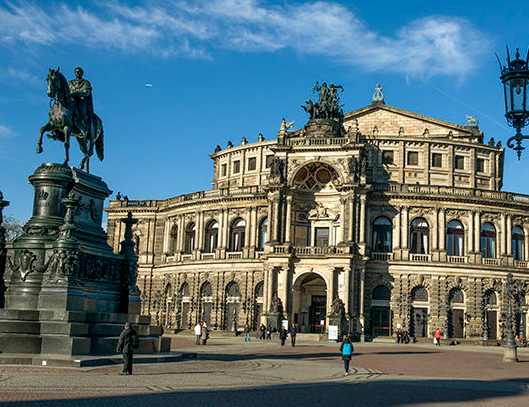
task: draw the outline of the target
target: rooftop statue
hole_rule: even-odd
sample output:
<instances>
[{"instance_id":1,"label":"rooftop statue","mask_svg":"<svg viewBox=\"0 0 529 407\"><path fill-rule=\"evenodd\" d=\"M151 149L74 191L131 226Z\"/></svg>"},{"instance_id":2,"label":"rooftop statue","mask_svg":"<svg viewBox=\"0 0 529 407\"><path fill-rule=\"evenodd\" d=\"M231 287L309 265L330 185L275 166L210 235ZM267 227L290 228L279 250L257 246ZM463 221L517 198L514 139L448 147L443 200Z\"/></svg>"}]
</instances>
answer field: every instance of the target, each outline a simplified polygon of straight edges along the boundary
<instances>
[{"instance_id":1,"label":"rooftop statue","mask_svg":"<svg viewBox=\"0 0 529 407\"><path fill-rule=\"evenodd\" d=\"M342 105L340 105L340 100L338 90L343 91L343 87L340 85L336 85L332 84L328 85L325 81L320 86L318 81L312 91L313 94L319 91L318 102L314 102L310 99L306 101L306 106L301 106L309 115L309 121L317 119L337 120L339 123L343 123L343 115Z\"/></svg>"},{"instance_id":2,"label":"rooftop statue","mask_svg":"<svg viewBox=\"0 0 529 407\"><path fill-rule=\"evenodd\" d=\"M92 98L92 88L90 82L83 78L84 71L78 66L74 71L76 78L68 82L64 76L59 70L49 69L46 80L48 84L47 95L54 100L49 113L49 122L40 129L37 145L37 153L42 153L42 137L45 132L49 132L48 137L63 142L65 147L65 158L64 165L68 165L69 157L70 135L76 136L80 149L84 156L78 168L82 170L86 167L86 171L89 172L89 160L95 148L98 158L102 161L104 157L103 144L103 128L101 119L94 112Z\"/></svg>"}]
</instances>

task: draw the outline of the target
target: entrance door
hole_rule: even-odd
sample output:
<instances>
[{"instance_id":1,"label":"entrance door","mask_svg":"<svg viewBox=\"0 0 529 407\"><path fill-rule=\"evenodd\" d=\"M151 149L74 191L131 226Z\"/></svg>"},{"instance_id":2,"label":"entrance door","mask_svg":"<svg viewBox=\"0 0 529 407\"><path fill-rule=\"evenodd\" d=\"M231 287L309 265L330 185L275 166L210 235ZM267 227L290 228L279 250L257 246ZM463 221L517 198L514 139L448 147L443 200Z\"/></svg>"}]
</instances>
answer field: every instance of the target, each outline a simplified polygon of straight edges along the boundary
<instances>
[{"instance_id":1,"label":"entrance door","mask_svg":"<svg viewBox=\"0 0 529 407\"><path fill-rule=\"evenodd\" d=\"M235 331L237 330L238 318L238 308L239 304L237 303L228 303L227 312L227 316L225 329L231 331Z\"/></svg>"},{"instance_id":2,"label":"entrance door","mask_svg":"<svg viewBox=\"0 0 529 407\"><path fill-rule=\"evenodd\" d=\"M183 302L182 305L181 319L180 324L180 328L183 329L187 329L188 325L188 317L190 305L189 302Z\"/></svg>"},{"instance_id":3,"label":"entrance door","mask_svg":"<svg viewBox=\"0 0 529 407\"><path fill-rule=\"evenodd\" d=\"M202 320L205 321L208 327L211 327L210 321L211 319L211 315L212 303L210 302L204 302L203 305Z\"/></svg>"},{"instance_id":4,"label":"entrance door","mask_svg":"<svg viewBox=\"0 0 529 407\"><path fill-rule=\"evenodd\" d=\"M491 339L497 339L497 311L487 311L487 321L488 325L489 337Z\"/></svg>"},{"instance_id":5,"label":"entrance door","mask_svg":"<svg viewBox=\"0 0 529 407\"><path fill-rule=\"evenodd\" d=\"M450 337L455 338L463 338L464 322L464 310L460 309L453 309L450 311L449 330Z\"/></svg>"},{"instance_id":6,"label":"entrance door","mask_svg":"<svg viewBox=\"0 0 529 407\"><path fill-rule=\"evenodd\" d=\"M317 296L313 295L312 297L310 310L309 317L309 331L312 333L321 333L325 331L326 307L326 296Z\"/></svg>"},{"instance_id":7,"label":"entrance door","mask_svg":"<svg viewBox=\"0 0 529 407\"><path fill-rule=\"evenodd\" d=\"M413 308L412 321L411 329L410 332L411 336L418 337L427 337L427 332L428 310L425 308Z\"/></svg>"},{"instance_id":8,"label":"entrance door","mask_svg":"<svg viewBox=\"0 0 529 407\"><path fill-rule=\"evenodd\" d=\"M372 311L372 336L390 336L391 332L390 310L389 307L374 307Z\"/></svg>"}]
</instances>

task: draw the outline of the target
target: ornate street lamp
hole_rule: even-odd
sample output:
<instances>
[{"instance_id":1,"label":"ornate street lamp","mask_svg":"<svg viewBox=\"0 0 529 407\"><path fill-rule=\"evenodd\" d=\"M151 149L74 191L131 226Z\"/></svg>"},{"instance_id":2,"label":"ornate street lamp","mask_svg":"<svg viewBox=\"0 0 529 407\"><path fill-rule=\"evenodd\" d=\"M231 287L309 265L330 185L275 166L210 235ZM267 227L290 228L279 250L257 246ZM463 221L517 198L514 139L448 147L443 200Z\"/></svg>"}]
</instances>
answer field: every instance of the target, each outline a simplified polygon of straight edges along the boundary
<instances>
[{"instance_id":1,"label":"ornate street lamp","mask_svg":"<svg viewBox=\"0 0 529 407\"><path fill-rule=\"evenodd\" d=\"M513 277L510 272L507 276L507 285L506 285L508 301L508 312L506 322L506 336L504 344L504 353L503 362L518 362L516 344L514 340L513 328L512 319L512 301L513 281Z\"/></svg>"},{"instance_id":2,"label":"ornate street lamp","mask_svg":"<svg viewBox=\"0 0 529 407\"><path fill-rule=\"evenodd\" d=\"M521 129L527 125L529 117L529 96L527 87L529 83L529 52L526 60L520 59L518 47L516 50L515 59L511 61L508 46L507 48L507 66L503 66L498 57L498 61L500 65L501 74L500 78L504 87L504 93L506 112L505 116L509 125L516 129L516 134L507 140L507 146L517 152L518 159L520 159L521 153L525 148L521 144L523 139L529 139L529 136L522 135Z\"/></svg>"}]
</instances>

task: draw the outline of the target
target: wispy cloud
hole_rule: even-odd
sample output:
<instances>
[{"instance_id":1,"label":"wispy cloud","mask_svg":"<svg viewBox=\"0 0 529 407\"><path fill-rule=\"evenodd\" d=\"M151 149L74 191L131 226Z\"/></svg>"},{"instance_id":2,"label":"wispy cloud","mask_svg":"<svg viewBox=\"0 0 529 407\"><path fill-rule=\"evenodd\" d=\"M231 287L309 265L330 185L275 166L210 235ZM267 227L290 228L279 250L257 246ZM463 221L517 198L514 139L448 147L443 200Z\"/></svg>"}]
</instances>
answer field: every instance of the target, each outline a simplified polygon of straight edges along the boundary
<instances>
[{"instance_id":1,"label":"wispy cloud","mask_svg":"<svg viewBox=\"0 0 529 407\"><path fill-rule=\"evenodd\" d=\"M42 82L42 78L40 79L34 75L28 72L22 68L17 68L13 66L9 66L5 68L0 68L0 80L4 79L22 81L22 82L36 84Z\"/></svg>"},{"instance_id":2,"label":"wispy cloud","mask_svg":"<svg viewBox=\"0 0 529 407\"><path fill-rule=\"evenodd\" d=\"M135 7L114 1L89 8L68 6L65 2L46 8L30 3L12 3L0 7L0 46L24 45L28 47L76 44L110 50L119 50L126 53L148 53L163 57L211 58L218 49L226 49L238 52L274 52L281 49L291 49L301 54L319 55L369 71L386 71L403 73L409 76L453 75L462 77L473 69L477 59L488 47L484 37L469 21L451 16L429 16L410 22L391 36L383 36L372 30L350 10L341 4L321 1L279 5L273 5L255 0L166 1L162 6L147 1Z\"/></svg>"},{"instance_id":3,"label":"wispy cloud","mask_svg":"<svg viewBox=\"0 0 529 407\"><path fill-rule=\"evenodd\" d=\"M5 138L12 138L18 136L18 133L17 133L8 127L0 124L0 139Z\"/></svg>"}]
</instances>

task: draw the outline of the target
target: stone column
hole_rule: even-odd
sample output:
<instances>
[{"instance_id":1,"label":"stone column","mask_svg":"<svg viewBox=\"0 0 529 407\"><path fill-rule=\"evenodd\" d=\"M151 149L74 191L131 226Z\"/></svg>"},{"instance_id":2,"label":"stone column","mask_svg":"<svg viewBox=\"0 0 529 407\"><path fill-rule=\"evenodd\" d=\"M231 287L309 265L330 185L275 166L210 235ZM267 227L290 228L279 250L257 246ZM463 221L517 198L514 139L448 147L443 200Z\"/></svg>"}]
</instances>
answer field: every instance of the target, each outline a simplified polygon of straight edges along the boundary
<instances>
[{"instance_id":1,"label":"stone column","mask_svg":"<svg viewBox=\"0 0 529 407\"><path fill-rule=\"evenodd\" d=\"M400 249L401 247L401 232L402 234L401 225L401 207L398 207L398 211L395 217L395 226L393 232L394 237L393 242L393 248L391 249Z\"/></svg>"},{"instance_id":2,"label":"stone column","mask_svg":"<svg viewBox=\"0 0 529 407\"><path fill-rule=\"evenodd\" d=\"M343 301L344 301L344 305L345 311L347 316L351 315L350 304L351 282L351 268L349 267L344 267L343 271L344 273L344 287L345 293Z\"/></svg>"},{"instance_id":3,"label":"stone column","mask_svg":"<svg viewBox=\"0 0 529 407\"><path fill-rule=\"evenodd\" d=\"M284 314L286 315L290 315L290 309L288 306L289 284L289 267L287 266L282 268L281 272L282 278L282 286L283 288L281 297L281 301L283 306Z\"/></svg>"},{"instance_id":4,"label":"stone column","mask_svg":"<svg viewBox=\"0 0 529 407\"><path fill-rule=\"evenodd\" d=\"M223 225L224 227L222 232L223 234L223 248L227 250L228 250L229 242L229 232L230 228L228 220L228 208L223 211L224 220L223 218Z\"/></svg>"},{"instance_id":5,"label":"stone column","mask_svg":"<svg viewBox=\"0 0 529 407\"><path fill-rule=\"evenodd\" d=\"M255 248L256 246L256 235L258 226L257 223L257 214L258 208L256 207L251 207L250 210L250 247Z\"/></svg>"},{"instance_id":6,"label":"stone column","mask_svg":"<svg viewBox=\"0 0 529 407\"><path fill-rule=\"evenodd\" d=\"M286 243L290 243L291 241L291 220L292 200L292 196L287 196L286 199L287 200L286 213L285 238L284 242Z\"/></svg>"},{"instance_id":7,"label":"stone column","mask_svg":"<svg viewBox=\"0 0 529 407\"><path fill-rule=\"evenodd\" d=\"M439 228L440 232L439 241L439 249L444 251L446 249L445 245L446 241L446 213L445 208L440 208L440 217L439 224L440 222Z\"/></svg>"},{"instance_id":8,"label":"stone column","mask_svg":"<svg viewBox=\"0 0 529 407\"><path fill-rule=\"evenodd\" d=\"M364 305L364 301L365 279L365 268L363 268L359 270L360 283L359 292L359 302L358 300L359 308L359 321L361 325L361 341L365 341L365 324Z\"/></svg>"},{"instance_id":9,"label":"stone column","mask_svg":"<svg viewBox=\"0 0 529 407\"><path fill-rule=\"evenodd\" d=\"M409 215L409 207L407 206L403 206L402 209L402 213L403 217L402 222L402 243L401 241L402 248L407 249L409 248L409 241L408 236L409 224L408 226L409 220L408 221Z\"/></svg>"},{"instance_id":10,"label":"stone column","mask_svg":"<svg viewBox=\"0 0 529 407\"><path fill-rule=\"evenodd\" d=\"M469 211L468 215L469 215L468 223L469 227L467 233L467 235L468 253L472 253L476 251L476 250L474 246L475 239L474 238L474 213L473 211Z\"/></svg>"},{"instance_id":11,"label":"stone column","mask_svg":"<svg viewBox=\"0 0 529 407\"><path fill-rule=\"evenodd\" d=\"M438 240L439 236L439 210L438 206L433 208L434 216L433 228L432 239L432 251L436 251L439 250Z\"/></svg>"},{"instance_id":12,"label":"stone column","mask_svg":"<svg viewBox=\"0 0 529 407\"><path fill-rule=\"evenodd\" d=\"M527 261L528 259L529 261L529 234L526 227L525 229L524 227L524 255L523 259Z\"/></svg>"},{"instance_id":13,"label":"stone column","mask_svg":"<svg viewBox=\"0 0 529 407\"><path fill-rule=\"evenodd\" d=\"M343 196L340 200L341 205L340 212L340 219L339 238L339 242L335 242L338 243L343 243L345 240L345 223L346 215L345 210L346 212L346 200Z\"/></svg>"},{"instance_id":14,"label":"stone column","mask_svg":"<svg viewBox=\"0 0 529 407\"><path fill-rule=\"evenodd\" d=\"M200 251L204 249L204 215L203 211L199 211L198 214L198 222L196 232L196 244L195 246L198 251Z\"/></svg>"},{"instance_id":15,"label":"stone column","mask_svg":"<svg viewBox=\"0 0 529 407\"><path fill-rule=\"evenodd\" d=\"M511 215L507 215L507 224L506 237L507 255L512 255L512 217Z\"/></svg>"},{"instance_id":16,"label":"stone column","mask_svg":"<svg viewBox=\"0 0 529 407\"><path fill-rule=\"evenodd\" d=\"M269 283L269 272L268 268L264 268L263 291L263 302L264 300L263 309L263 313L265 313L269 311L269 305L270 303L268 299L268 294L270 290Z\"/></svg>"},{"instance_id":17,"label":"stone column","mask_svg":"<svg viewBox=\"0 0 529 407\"><path fill-rule=\"evenodd\" d=\"M348 239L349 243L354 241L353 235L354 215L354 197L351 196L348 198L349 200L348 223Z\"/></svg>"},{"instance_id":18,"label":"stone column","mask_svg":"<svg viewBox=\"0 0 529 407\"><path fill-rule=\"evenodd\" d=\"M475 252L480 252L480 212L475 210L474 215L474 248Z\"/></svg>"},{"instance_id":19,"label":"stone column","mask_svg":"<svg viewBox=\"0 0 529 407\"><path fill-rule=\"evenodd\" d=\"M267 296L268 294L267 300L268 304L267 305L268 309L266 310L269 312L271 311L270 307L272 302L273 295L275 290L274 289L275 271L273 267L268 268L268 287Z\"/></svg>"},{"instance_id":20,"label":"stone column","mask_svg":"<svg viewBox=\"0 0 529 407\"><path fill-rule=\"evenodd\" d=\"M266 243L270 242L272 238L272 229L273 221L272 217L273 211L273 202L270 198L268 201L268 208L267 227L267 236Z\"/></svg>"},{"instance_id":21,"label":"stone column","mask_svg":"<svg viewBox=\"0 0 529 407\"><path fill-rule=\"evenodd\" d=\"M506 218L505 213L502 213L500 217L500 234L501 234L497 240L499 240L500 245L500 251L499 256L495 257L500 257L506 255L506 237L507 237L505 225Z\"/></svg>"},{"instance_id":22,"label":"stone column","mask_svg":"<svg viewBox=\"0 0 529 407\"><path fill-rule=\"evenodd\" d=\"M326 308L326 316L331 313L332 304L336 290L336 270L333 266L333 268L330 268L329 277L329 286L327 287ZM327 323L326 323L328 327L328 318L326 318Z\"/></svg>"},{"instance_id":23,"label":"stone column","mask_svg":"<svg viewBox=\"0 0 529 407\"><path fill-rule=\"evenodd\" d=\"M178 229L178 249L179 253L184 251L184 247L185 241L184 243L185 231L185 217L184 215L180 215L178 220L179 224Z\"/></svg>"},{"instance_id":24,"label":"stone column","mask_svg":"<svg viewBox=\"0 0 529 407\"><path fill-rule=\"evenodd\" d=\"M366 223L366 197L367 196L363 195L360 198L360 242L358 243L365 244L366 240L365 232L366 228L365 221Z\"/></svg>"},{"instance_id":25,"label":"stone column","mask_svg":"<svg viewBox=\"0 0 529 407\"><path fill-rule=\"evenodd\" d=\"M273 240L274 242L278 242L279 222L279 197L274 197L273 202Z\"/></svg>"},{"instance_id":26,"label":"stone column","mask_svg":"<svg viewBox=\"0 0 529 407\"><path fill-rule=\"evenodd\" d=\"M171 237L170 238L171 225L171 221L168 219L166 219L164 224L163 245L163 254L169 254L169 245Z\"/></svg>"}]
</instances>

